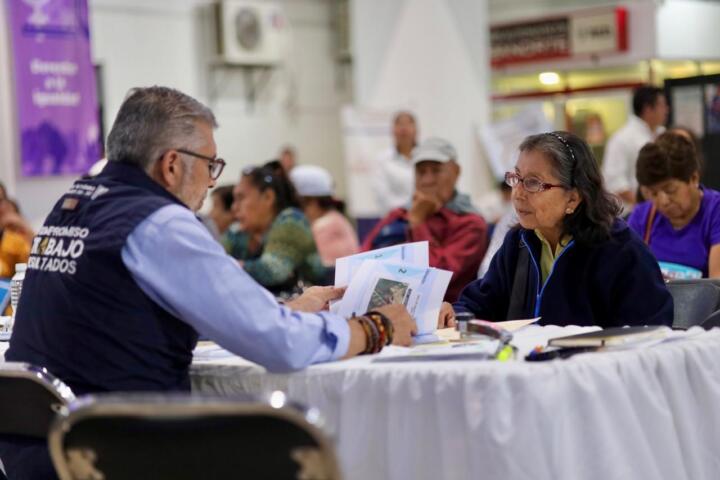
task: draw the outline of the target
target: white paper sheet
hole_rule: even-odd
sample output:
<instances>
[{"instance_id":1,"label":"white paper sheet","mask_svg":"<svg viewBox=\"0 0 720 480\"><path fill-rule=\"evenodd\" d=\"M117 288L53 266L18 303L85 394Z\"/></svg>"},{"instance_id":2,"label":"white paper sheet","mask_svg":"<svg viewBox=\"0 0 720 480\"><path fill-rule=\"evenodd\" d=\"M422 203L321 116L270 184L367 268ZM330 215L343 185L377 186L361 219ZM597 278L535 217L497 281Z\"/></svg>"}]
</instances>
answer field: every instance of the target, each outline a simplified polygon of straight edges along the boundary
<instances>
[{"instance_id":1,"label":"white paper sheet","mask_svg":"<svg viewBox=\"0 0 720 480\"><path fill-rule=\"evenodd\" d=\"M335 271L335 286L348 286L360 267L366 260L391 261L398 263L405 263L409 265L420 267L429 267L429 245L427 241L423 241L392 246L374 250L340 258L336 260Z\"/></svg>"},{"instance_id":2,"label":"white paper sheet","mask_svg":"<svg viewBox=\"0 0 720 480\"><path fill-rule=\"evenodd\" d=\"M396 303L404 304L417 323L418 335L433 333L436 329L439 312L452 272L429 267L416 267L408 264L374 260L365 260L354 275L342 299L335 305L338 314L348 317L361 314L367 311L384 305Z\"/></svg>"}]
</instances>

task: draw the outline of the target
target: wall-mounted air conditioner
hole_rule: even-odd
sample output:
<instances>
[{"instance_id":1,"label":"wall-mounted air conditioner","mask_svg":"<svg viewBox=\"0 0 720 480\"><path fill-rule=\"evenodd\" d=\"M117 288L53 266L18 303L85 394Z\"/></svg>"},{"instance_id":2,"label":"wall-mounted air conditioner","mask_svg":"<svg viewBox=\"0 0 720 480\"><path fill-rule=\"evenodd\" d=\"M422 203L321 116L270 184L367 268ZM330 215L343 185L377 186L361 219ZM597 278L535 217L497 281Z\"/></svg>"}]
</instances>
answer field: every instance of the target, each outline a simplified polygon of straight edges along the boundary
<instances>
[{"instance_id":1,"label":"wall-mounted air conditioner","mask_svg":"<svg viewBox=\"0 0 720 480\"><path fill-rule=\"evenodd\" d=\"M244 65L271 66L282 62L286 43L286 37L289 31L286 19L280 6L269 2L234 0L223 0L217 4L219 52L222 61L229 64Z\"/></svg>"}]
</instances>

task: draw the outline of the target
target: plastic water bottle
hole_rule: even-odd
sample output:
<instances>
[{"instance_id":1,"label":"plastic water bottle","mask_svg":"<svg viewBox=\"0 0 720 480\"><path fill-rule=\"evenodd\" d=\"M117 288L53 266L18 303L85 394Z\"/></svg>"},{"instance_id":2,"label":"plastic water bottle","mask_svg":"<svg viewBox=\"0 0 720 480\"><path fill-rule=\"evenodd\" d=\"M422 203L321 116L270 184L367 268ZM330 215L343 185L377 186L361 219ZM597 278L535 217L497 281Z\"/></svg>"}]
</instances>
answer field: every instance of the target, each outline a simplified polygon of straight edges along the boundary
<instances>
[{"instance_id":1,"label":"plastic water bottle","mask_svg":"<svg viewBox=\"0 0 720 480\"><path fill-rule=\"evenodd\" d=\"M10 284L10 289L12 312L12 322L14 325L14 322L21 293L22 285L27 267L27 264L23 263L15 264L15 274L12 278Z\"/></svg>"}]
</instances>

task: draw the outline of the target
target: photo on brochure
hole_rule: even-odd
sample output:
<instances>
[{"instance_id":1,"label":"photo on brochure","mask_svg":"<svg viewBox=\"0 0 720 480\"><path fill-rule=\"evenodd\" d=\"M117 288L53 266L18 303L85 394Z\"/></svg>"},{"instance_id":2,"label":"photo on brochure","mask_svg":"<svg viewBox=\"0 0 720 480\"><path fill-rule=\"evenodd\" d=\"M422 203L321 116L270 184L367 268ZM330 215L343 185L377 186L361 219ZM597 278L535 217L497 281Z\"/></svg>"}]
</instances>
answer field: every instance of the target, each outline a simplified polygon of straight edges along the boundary
<instances>
[{"instance_id":1,"label":"photo on brochure","mask_svg":"<svg viewBox=\"0 0 720 480\"><path fill-rule=\"evenodd\" d=\"M430 267L417 267L406 264L367 260L360 267L350 283L343 297L336 305L338 315L349 317L360 315L369 310L392 303L405 305L409 313L417 323L418 336L435 332L439 312L452 272Z\"/></svg>"},{"instance_id":2,"label":"photo on brochure","mask_svg":"<svg viewBox=\"0 0 720 480\"><path fill-rule=\"evenodd\" d=\"M407 306L407 300L408 296L411 291L408 283L384 278L379 278L372 292L368 308L369 310L392 304L402 304Z\"/></svg>"}]
</instances>

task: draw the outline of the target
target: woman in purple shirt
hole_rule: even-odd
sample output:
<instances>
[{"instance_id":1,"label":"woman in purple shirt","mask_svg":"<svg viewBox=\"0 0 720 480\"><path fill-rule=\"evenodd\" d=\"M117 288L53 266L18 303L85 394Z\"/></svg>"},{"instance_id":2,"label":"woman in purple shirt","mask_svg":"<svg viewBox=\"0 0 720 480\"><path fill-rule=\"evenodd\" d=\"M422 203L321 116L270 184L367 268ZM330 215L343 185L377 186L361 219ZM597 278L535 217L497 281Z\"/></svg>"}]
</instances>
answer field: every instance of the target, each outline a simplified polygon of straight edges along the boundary
<instances>
[{"instance_id":1,"label":"woman in purple shirt","mask_svg":"<svg viewBox=\"0 0 720 480\"><path fill-rule=\"evenodd\" d=\"M712 277L720 277L720 193L699 185L699 162L695 146L685 137L672 131L657 137L655 143L648 143L640 150L636 166L636 176L643 196L649 200L636 206L628 221L629 225L644 239L658 260L665 279Z\"/></svg>"}]
</instances>

